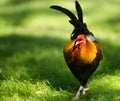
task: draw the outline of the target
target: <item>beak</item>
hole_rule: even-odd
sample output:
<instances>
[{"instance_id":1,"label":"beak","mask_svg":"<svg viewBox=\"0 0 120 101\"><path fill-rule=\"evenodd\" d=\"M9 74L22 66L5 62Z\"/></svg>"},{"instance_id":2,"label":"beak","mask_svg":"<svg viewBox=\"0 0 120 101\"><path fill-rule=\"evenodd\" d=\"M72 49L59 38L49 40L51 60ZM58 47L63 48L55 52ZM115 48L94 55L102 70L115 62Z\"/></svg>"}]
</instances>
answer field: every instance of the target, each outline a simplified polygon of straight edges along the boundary
<instances>
[{"instance_id":1,"label":"beak","mask_svg":"<svg viewBox=\"0 0 120 101\"><path fill-rule=\"evenodd\" d=\"M80 44L80 42L76 41L75 44L75 46L79 46L77 45Z\"/></svg>"}]
</instances>

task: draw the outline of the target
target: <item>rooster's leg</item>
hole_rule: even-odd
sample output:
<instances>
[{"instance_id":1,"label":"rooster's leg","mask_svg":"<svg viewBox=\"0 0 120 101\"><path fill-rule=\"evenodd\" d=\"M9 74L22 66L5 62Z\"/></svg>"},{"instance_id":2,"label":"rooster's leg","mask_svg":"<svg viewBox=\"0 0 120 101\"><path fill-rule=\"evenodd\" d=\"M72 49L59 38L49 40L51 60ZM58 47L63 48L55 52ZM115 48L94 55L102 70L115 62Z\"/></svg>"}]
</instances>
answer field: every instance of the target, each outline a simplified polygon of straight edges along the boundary
<instances>
[{"instance_id":1,"label":"rooster's leg","mask_svg":"<svg viewBox=\"0 0 120 101\"><path fill-rule=\"evenodd\" d=\"M84 94L85 96L86 91L90 88L84 88L81 84L74 98L72 99L75 100L79 99L81 94Z\"/></svg>"}]
</instances>

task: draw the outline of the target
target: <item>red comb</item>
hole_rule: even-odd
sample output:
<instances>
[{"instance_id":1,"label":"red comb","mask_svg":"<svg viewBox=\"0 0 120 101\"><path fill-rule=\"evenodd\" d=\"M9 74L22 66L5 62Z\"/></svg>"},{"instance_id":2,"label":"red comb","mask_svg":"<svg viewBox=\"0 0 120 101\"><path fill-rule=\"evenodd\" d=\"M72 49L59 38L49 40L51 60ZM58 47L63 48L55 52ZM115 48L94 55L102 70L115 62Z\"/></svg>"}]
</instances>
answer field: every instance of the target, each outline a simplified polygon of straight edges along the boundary
<instances>
[{"instance_id":1,"label":"red comb","mask_svg":"<svg viewBox=\"0 0 120 101\"><path fill-rule=\"evenodd\" d=\"M82 40L85 36L84 35L81 35L77 36L78 41L79 40Z\"/></svg>"}]
</instances>

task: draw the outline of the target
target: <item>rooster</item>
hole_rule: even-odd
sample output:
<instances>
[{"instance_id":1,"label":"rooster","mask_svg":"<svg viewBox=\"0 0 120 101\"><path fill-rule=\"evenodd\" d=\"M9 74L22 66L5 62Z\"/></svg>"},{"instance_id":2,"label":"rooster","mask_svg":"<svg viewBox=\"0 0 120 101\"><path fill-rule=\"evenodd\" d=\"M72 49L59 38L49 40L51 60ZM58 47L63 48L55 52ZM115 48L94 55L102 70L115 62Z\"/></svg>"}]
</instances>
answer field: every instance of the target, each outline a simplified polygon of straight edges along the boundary
<instances>
[{"instance_id":1,"label":"rooster","mask_svg":"<svg viewBox=\"0 0 120 101\"><path fill-rule=\"evenodd\" d=\"M63 50L64 57L67 64L71 71L79 81L80 82L80 86L74 98L75 99L79 99L79 98L81 94L85 94L85 91L89 89L87 88L85 88L87 82L90 76L94 73L98 66L100 61L104 58L102 50L100 47L96 39L92 33L88 29L86 23L83 22L83 16L82 9L78 1L76 0L75 3L76 10L78 18L72 12L65 8L58 6L54 5L50 7L50 8L58 10L62 12L67 15L70 19L69 21L74 27L74 29L72 33L71 34L71 41L67 44L65 46Z\"/></svg>"}]
</instances>

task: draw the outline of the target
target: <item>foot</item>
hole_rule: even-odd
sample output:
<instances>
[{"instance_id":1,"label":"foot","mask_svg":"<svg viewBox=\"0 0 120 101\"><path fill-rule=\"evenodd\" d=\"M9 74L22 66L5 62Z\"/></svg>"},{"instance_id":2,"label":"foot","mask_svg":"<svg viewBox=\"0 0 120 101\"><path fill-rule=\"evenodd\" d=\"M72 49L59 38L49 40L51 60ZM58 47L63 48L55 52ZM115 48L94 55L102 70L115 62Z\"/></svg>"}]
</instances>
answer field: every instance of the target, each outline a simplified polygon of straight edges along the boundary
<instances>
[{"instance_id":1,"label":"foot","mask_svg":"<svg viewBox=\"0 0 120 101\"><path fill-rule=\"evenodd\" d=\"M74 98L72 99L75 100L79 99L81 94L85 95L87 90L90 88L85 88L81 85L76 94Z\"/></svg>"}]
</instances>

